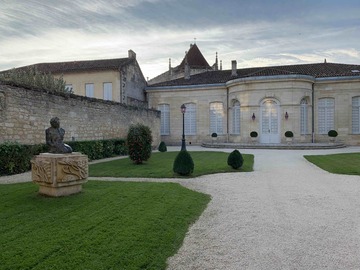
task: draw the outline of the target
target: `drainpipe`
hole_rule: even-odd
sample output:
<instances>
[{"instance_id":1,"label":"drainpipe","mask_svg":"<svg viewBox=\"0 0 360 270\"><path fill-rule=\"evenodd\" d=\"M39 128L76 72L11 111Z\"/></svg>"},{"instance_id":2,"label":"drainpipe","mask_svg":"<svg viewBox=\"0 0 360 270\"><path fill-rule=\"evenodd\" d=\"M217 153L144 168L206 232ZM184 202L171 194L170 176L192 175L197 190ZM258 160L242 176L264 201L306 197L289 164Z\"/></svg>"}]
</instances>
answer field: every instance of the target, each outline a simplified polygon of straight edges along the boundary
<instances>
[{"instance_id":1,"label":"drainpipe","mask_svg":"<svg viewBox=\"0 0 360 270\"><path fill-rule=\"evenodd\" d=\"M315 115L314 116L315 110L314 93L314 84L316 83L312 83L312 143L315 143Z\"/></svg>"}]
</instances>

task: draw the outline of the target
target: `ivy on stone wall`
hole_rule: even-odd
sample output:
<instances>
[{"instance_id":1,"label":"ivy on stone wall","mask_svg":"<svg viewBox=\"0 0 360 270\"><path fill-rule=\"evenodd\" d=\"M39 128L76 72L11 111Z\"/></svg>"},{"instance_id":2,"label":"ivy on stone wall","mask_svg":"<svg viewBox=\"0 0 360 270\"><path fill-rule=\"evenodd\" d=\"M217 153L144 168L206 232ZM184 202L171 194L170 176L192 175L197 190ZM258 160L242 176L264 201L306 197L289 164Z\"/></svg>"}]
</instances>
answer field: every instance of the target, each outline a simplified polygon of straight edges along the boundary
<instances>
[{"instance_id":1,"label":"ivy on stone wall","mask_svg":"<svg viewBox=\"0 0 360 270\"><path fill-rule=\"evenodd\" d=\"M15 86L28 88L33 89L40 89L48 92L69 93L73 92L65 87L66 83L62 76L58 79L54 77L51 73L46 73L38 71L35 67L26 67L24 68L14 69L0 73L0 81Z\"/></svg>"}]
</instances>

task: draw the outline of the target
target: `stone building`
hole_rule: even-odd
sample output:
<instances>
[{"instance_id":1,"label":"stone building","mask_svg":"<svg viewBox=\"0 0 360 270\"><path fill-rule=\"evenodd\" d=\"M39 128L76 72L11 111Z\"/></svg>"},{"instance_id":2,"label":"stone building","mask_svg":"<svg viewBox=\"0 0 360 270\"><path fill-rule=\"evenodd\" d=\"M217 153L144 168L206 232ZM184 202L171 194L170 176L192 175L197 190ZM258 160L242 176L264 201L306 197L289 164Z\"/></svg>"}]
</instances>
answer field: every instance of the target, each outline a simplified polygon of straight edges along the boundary
<instances>
[{"instance_id":1,"label":"stone building","mask_svg":"<svg viewBox=\"0 0 360 270\"><path fill-rule=\"evenodd\" d=\"M182 132L182 115L180 108L181 104L186 104L185 121L185 135L188 143L197 144L211 141L211 133L217 133L219 142L247 143L251 142L250 132L255 131L259 134L257 139L259 143L282 143L286 141L284 133L291 130L294 135L293 142L329 142L328 130L336 130L338 134L337 140L350 145L360 145L360 65L356 65L332 63L322 63L265 67L247 68L238 69L236 61L232 61L232 70L219 70L213 69L190 75L184 72L181 78L167 80L150 85L146 89L149 107L161 110L161 132L162 140L169 144L180 144Z\"/></svg>"},{"instance_id":2,"label":"stone building","mask_svg":"<svg viewBox=\"0 0 360 270\"><path fill-rule=\"evenodd\" d=\"M169 70L159 75L148 81L148 85L150 85L172 80L197 74L202 73L207 71L218 70L218 59L216 53L216 59L214 65L210 66L207 61L204 57L196 44L190 44L189 51L186 52L183 60L178 66L174 67L171 66L171 59L169 59Z\"/></svg>"},{"instance_id":3,"label":"stone building","mask_svg":"<svg viewBox=\"0 0 360 270\"><path fill-rule=\"evenodd\" d=\"M145 88L147 84L136 58L136 54L131 50L128 50L128 57L124 58L80 61L45 63L40 63L18 68L21 69L35 67L38 71L43 72L50 73L59 79L61 75L66 82L66 87L72 90L74 94L79 95L118 102L129 105L146 106Z\"/></svg>"}]
</instances>

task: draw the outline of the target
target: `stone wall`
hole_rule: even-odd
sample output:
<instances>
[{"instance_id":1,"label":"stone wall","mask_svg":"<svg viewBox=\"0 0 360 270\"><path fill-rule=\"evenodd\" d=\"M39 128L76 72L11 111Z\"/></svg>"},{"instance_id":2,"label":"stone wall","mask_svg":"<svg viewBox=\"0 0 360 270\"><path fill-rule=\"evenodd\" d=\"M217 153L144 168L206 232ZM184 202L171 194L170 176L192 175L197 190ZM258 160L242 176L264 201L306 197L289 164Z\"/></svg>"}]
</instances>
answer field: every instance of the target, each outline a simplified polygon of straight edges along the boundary
<instances>
[{"instance_id":1,"label":"stone wall","mask_svg":"<svg viewBox=\"0 0 360 270\"><path fill-rule=\"evenodd\" d=\"M51 126L49 122L51 118L56 116L60 119L61 127L66 130L65 141L94 140L116 138L125 138L127 134L128 129L131 124L141 123L151 128L154 142L152 143L155 148L160 142L160 112L155 110L143 109L109 101L106 101L74 95L50 94L43 91L26 89L0 84L0 143L7 141L15 141L24 144L32 144L45 143L45 129Z\"/></svg>"}]
</instances>

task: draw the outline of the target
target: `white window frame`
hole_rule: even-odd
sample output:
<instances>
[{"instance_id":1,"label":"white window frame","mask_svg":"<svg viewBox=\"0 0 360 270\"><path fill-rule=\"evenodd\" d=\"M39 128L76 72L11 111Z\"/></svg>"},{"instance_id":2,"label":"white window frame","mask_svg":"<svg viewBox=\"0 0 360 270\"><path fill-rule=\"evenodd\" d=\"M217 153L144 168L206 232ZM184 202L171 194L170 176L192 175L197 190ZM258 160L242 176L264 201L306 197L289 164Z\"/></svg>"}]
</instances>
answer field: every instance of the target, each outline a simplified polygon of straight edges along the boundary
<instances>
[{"instance_id":1,"label":"white window frame","mask_svg":"<svg viewBox=\"0 0 360 270\"><path fill-rule=\"evenodd\" d=\"M209 110L210 117L210 134L215 133L219 134L217 135L222 135L223 133L223 116L224 114L223 107L224 109L223 104L222 102L214 102L210 103L210 112Z\"/></svg>"},{"instance_id":2,"label":"white window frame","mask_svg":"<svg viewBox=\"0 0 360 270\"><path fill-rule=\"evenodd\" d=\"M161 122L160 131L160 135L170 135L170 105L168 104L160 104L158 105L158 109L161 113Z\"/></svg>"},{"instance_id":3,"label":"white window frame","mask_svg":"<svg viewBox=\"0 0 360 270\"><path fill-rule=\"evenodd\" d=\"M94 83L86 83L85 86L85 96L88 97L94 97Z\"/></svg>"},{"instance_id":4,"label":"white window frame","mask_svg":"<svg viewBox=\"0 0 360 270\"><path fill-rule=\"evenodd\" d=\"M65 86L65 90L69 92L73 93L73 85L71 84L66 84Z\"/></svg>"},{"instance_id":5,"label":"white window frame","mask_svg":"<svg viewBox=\"0 0 360 270\"><path fill-rule=\"evenodd\" d=\"M196 104L194 103L187 103L186 105L185 103L186 109L186 111L184 115L184 123L185 129L184 131L185 135L196 135L197 124L196 123Z\"/></svg>"},{"instance_id":6,"label":"white window frame","mask_svg":"<svg viewBox=\"0 0 360 270\"><path fill-rule=\"evenodd\" d=\"M352 98L352 134L360 134L360 96L358 96Z\"/></svg>"},{"instance_id":7,"label":"white window frame","mask_svg":"<svg viewBox=\"0 0 360 270\"><path fill-rule=\"evenodd\" d=\"M333 130L334 128L335 105L335 99L333 98L322 98L318 100L318 133L321 134L327 134L329 130Z\"/></svg>"},{"instance_id":8,"label":"white window frame","mask_svg":"<svg viewBox=\"0 0 360 270\"><path fill-rule=\"evenodd\" d=\"M232 134L237 135L241 134L240 133L240 102L236 100L235 102L234 100L232 111Z\"/></svg>"},{"instance_id":9,"label":"white window frame","mask_svg":"<svg viewBox=\"0 0 360 270\"><path fill-rule=\"evenodd\" d=\"M305 135L308 134L308 102L306 98L303 98L300 103L300 133L301 135Z\"/></svg>"},{"instance_id":10,"label":"white window frame","mask_svg":"<svg viewBox=\"0 0 360 270\"><path fill-rule=\"evenodd\" d=\"M106 100L113 100L112 95L112 83L110 82L105 82L107 83L103 83L103 99Z\"/></svg>"}]
</instances>

